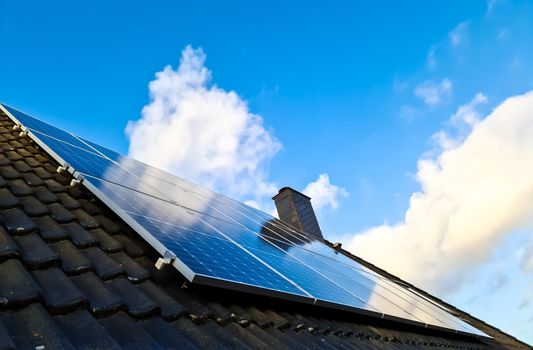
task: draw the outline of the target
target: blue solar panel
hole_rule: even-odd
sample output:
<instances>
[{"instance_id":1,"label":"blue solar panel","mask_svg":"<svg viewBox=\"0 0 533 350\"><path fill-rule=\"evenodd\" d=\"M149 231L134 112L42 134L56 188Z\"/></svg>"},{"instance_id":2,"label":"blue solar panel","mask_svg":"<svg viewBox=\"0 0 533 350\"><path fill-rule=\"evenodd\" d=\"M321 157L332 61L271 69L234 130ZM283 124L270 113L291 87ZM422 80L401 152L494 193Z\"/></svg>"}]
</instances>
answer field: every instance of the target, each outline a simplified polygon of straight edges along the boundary
<instances>
[{"instance_id":1,"label":"blue solar panel","mask_svg":"<svg viewBox=\"0 0 533 350\"><path fill-rule=\"evenodd\" d=\"M70 172L84 176L84 185L108 205L162 255L170 253L177 258L171 263L191 281L265 294L361 312L386 318L399 319L425 326L486 336L480 331L452 315L443 308L371 269L330 248L318 239L299 231L261 211L153 167L124 156L106 148L40 121L8 106L1 105L10 117L28 129L31 137L61 163L67 163Z\"/></svg>"}]
</instances>

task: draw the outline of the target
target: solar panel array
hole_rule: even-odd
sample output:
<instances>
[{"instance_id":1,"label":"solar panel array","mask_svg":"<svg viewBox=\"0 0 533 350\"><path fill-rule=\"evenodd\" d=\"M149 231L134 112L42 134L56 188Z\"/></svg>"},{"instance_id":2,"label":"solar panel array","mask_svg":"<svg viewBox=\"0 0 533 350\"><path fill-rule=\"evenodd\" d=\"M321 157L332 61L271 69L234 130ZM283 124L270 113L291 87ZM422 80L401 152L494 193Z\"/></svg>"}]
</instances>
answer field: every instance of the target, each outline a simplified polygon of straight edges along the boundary
<instances>
[{"instance_id":1,"label":"solar panel array","mask_svg":"<svg viewBox=\"0 0 533 350\"><path fill-rule=\"evenodd\" d=\"M82 179L84 185L112 209L161 254L165 261L176 267L189 281L284 298L362 313L438 329L481 336L488 336L451 314L438 305L336 251L317 239L296 230L270 215L222 195L88 141L36 119L6 105L0 104L0 108L37 143L77 178Z\"/></svg>"}]
</instances>

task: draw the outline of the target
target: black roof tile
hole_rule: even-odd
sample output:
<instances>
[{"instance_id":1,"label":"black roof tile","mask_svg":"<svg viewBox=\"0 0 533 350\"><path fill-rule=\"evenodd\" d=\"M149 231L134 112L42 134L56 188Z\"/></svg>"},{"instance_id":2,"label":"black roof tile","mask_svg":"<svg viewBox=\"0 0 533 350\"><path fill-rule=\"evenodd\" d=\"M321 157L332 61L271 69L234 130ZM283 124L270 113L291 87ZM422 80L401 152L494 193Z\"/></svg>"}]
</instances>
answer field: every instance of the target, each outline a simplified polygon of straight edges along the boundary
<instances>
[{"instance_id":1,"label":"black roof tile","mask_svg":"<svg viewBox=\"0 0 533 350\"><path fill-rule=\"evenodd\" d=\"M68 193L64 192L65 193L60 193L57 195L60 203L62 206L69 210L76 209L80 207L82 205L77 200L71 197Z\"/></svg>"},{"instance_id":2,"label":"black roof tile","mask_svg":"<svg viewBox=\"0 0 533 350\"><path fill-rule=\"evenodd\" d=\"M46 187L42 186L39 186L34 189L34 193L36 197L37 198L42 202L48 204L53 203L58 201L58 196L53 193L49 191Z\"/></svg>"},{"instance_id":3,"label":"black roof tile","mask_svg":"<svg viewBox=\"0 0 533 350\"><path fill-rule=\"evenodd\" d=\"M7 180L11 180L16 179L21 177L21 175L13 166L9 165L2 165L4 166L0 166L0 176Z\"/></svg>"},{"instance_id":4,"label":"black roof tile","mask_svg":"<svg viewBox=\"0 0 533 350\"><path fill-rule=\"evenodd\" d=\"M41 296L41 291L39 287L32 277L24 267L20 261L15 259L11 259L0 263L0 307L15 306L23 305L38 300Z\"/></svg>"},{"instance_id":5,"label":"black roof tile","mask_svg":"<svg viewBox=\"0 0 533 350\"><path fill-rule=\"evenodd\" d=\"M79 202L82 206L85 211L89 214L93 216L99 215L101 211L100 210L97 205L92 201L87 199L83 199L83 198L79 200Z\"/></svg>"},{"instance_id":6,"label":"black roof tile","mask_svg":"<svg viewBox=\"0 0 533 350\"><path fill-rule=\"evenodd\" d=\"M183 335L187 338L189 342L193 344L194 347L201 349L238 349L243 347L243 345L234 347L226 342L221 341L215 334L209 326L209 330L207 325L202 325L202 330L194 323L187 319L181 318L171 323L174 327ZM204 326L207 329L203 329Z\"/></svg>"},{"instance_id":7,"label":"black roof tile","mask_svg":"<svg viewBox=\"0 0 533 350\"><path fill-rule=\"evenodd\" d=\"M102 316L111 314L121 309L125 309L126 305L120 296L109 287L97 276L92 272L88 272L75 276L71 276L70 279L87 298L92 312L93 313L98 316Z\"/></svg>"},{"instance_id":8,"label":"black roof tile","mask_svg":"<svg viewBox=\"0 0 533 350\"><path fill-rule=\"evenodd\" d=\"M0 209L4 209L11 208L18 206L20 203L19 201L8 189L4 188L0 188Z\"/></svg>"},{"instance_id":9,"label":"black roof tile","mask_svg":"<svg viewBox=\"0 0 533 350\"><path fill-rule=\"evenodd\" d=\"M8 330L7 329L3 324L0 316L0 349L7 350L15 350L16 346L11 337Z\"/></svg>"},{"instance_id":10,"label":"black roof tile","mask_svg":"<svg viewBox=\"0 0 533 350\"><path fill-rule=\"evenodd\" d=\"M148 270L154 281L161 285L169 285L176 282L176 275L174 271L173 272L173 267L166 265L160 270L155 267L155 262L146 256L143 256L135 259L135 261L143 267Z\"/></svg>"},{"instance_id":11,"label":"black roof tile","mask_svg":"<svg viewBox=\"0 0 533 350\"><path fill-rule=\"evenodd\" d=\"M13 240L11 236L2 228L0 226L0 261L6 260L10 258L14 258L19 257L20 253L20 249Z\"/></svg>"},{"instance_id":12,"label":"black roof tile","mask_svg":"<svg viewBox=\"0 0 533 350\"><path fill-rule=\"evenodd\" d=\"M49 205L50 212L50 216L59 223L66 223L75 220L75 216L73 214L58 203L53 203Z\"/></svg>"},{"instance_id":13,"label":"black roof tile","mask_svg":"<svg viewBox=\"0 0 533 350\"><path fill-rule=\"evenodd\" d=\"M95 269L92 263L82 251L75 247L70 241L66 240L62 240L56 243L50 244L51 249L55 251L58 255L61 263L61 267L64 272L69 275L74 275L89 271Z\"/></svg>"},{"instance_id":14,"label":"black roof tile","mask_svg":"<svg viewBox=\"0 0 533 350\"><path fill-rule=\"evenodd\" d=\"M102 214L94 217L100 222L100 223L105 231L113 235L116 234L120 233L122 230L121 226L104 215Z\"/></svg>"},{"instance_id":15,"label":"black roof tile","mask_svg":"<svg viewBox=\"0 0 533 350\"><path fill-rule=\"evenodd\" d=\"M193 321L197 323L201 323L214 316L213 311L205 304L193 297L184 292L179 288L179 287L175 286L171 286L163 287L163 290L169 295L180 302L181 304L185 306L189 313L188 317Z\"/></svg>"},{"instance_id":16,"label":"black roof tile","mask_svg":"<svg viewBox=\"0 0 533 350\"><path fill-rule=\"evenodd\" d=\"M69 186L71 181L70 177L63 175L63 173L59 173L56 171L53 176L55 180L56 181L60 184L64 186Z\"/></svg>"},{"instance_id":17,"label":"black roof tile","mask_svg":"<svg viewBox=\"0 0 533 350\"><path fill-rule=\"evenodd\" d=\"M142 282L150 277L150 273L145 268L140 265L128 255L123 252L118 252L110 255L119 265L124 270L129 281L136 283Z\"/></svg>"},{"instance_id":18,"label":"black roof tile","mask_svg":"<svg viewBox=\"0 0 533 350\"><path fill-rule=\"evenodd\" d=\"M116 252L125 249L123 245L101 228L98 228L90 231L98 242L102 250L108 253Z\"/></svg>"},{"instance_id":19,"label":"black roof tile","mask_svg":"<svg viewBox=\"0 0 533 350\"><path fill-rule=\"evenodd\" d=\"M13 195L18 196L27 196L32 194L34 189L27 184L21 179L17 179L17 180L10 181L7 185L7 186Z\"/></svg>"},{"instance_id":20,"label":"black roof tile","mask_svg":"<svg viewBox=\"0 0 533 350\"><path fill-rule=\"evenodd\" d=\"M243 328L235 323L230 323L224 329L230 332L234 337L238 339L245 344L251 349L269 350L273 348L280 349L286 349L288 348L274 339L275 338L269 337L271 341L271 344L266 343L261 339L257 337L251 332L249 332L247 328Z\"/></svg>"},{"instance_id":21,"label":"black roof tile","mask_svg":"<svg viewBox=\"0 0 533 350\"><path fill-rule=\"evenodd\" d=\"M145 317L159 310L157 304L139 289L138 289L130 282L123 277L119 277L108 281L105 283L118 294L126 304L130 315L134 317Z\"/></svg>"},{"instance_id":22,"label":"black roof tile","mask_svg":"<svg viewBox=\"0 0 533 350\"><path fill-rule=\"evenodd\" d=\"M38 225L39 229L39 233L43 239L49 242L53 242L69 238L69 236L65 230L65 229L49 216L44 216L40 217L36 217L32 219Z\"/></svg>"},{"instance_id":23,"label":"black roof tile","mask_svg":"<svg viewBox=\"0 0 533 350\"><path fill-rule=\"evenodd\" d=\"M38 234L34 233L14 237L15 241L20 248L22 260L27 267L32 268L41 268L50 264L58 260L58 256L42 239Z\"/></svg>"},{"instance_id":24,"label":"black roof tile","mask_svg":"<svg viewBox=\"0 0 533 350\"><path fill-rule=\"evenodd\" d=\"M52 313L62 313L70 311L76 307L81 305L87 302L86 298L79 290L59 268L53 267L48 269L32 271L32 274L35 280L40 286L44 297L46 308Z\"/></svg>"},{"instance_id":25,"label":"black roof tile","mask_svg":"<svg viewBox=\"0 0 533 350\"><path fill-rule=\"evenodd\" d=\"M2 176L0 176L0 187L5 187L7 183L6 182Z\"/></svg>"},{"instance_id":26,"label":"black roof tile","mask_svg":"<svg viewBox=\"0 0 533 350\"><path fill-rule=\"evenodd\" d=\"M86 310L81 310L63 315L58 315L53 317L54 320L73 345L78 349L95 349L118 350L122 349L100 323Z\"/></svg>"},{"instance_id":27,"label":"black roof tile","mask_svg":"<svg viewBox=\"0 0 533 350\"><path fill-rule=\"evenodd\" d=\"M38 167L33 170L35 174L44 180L49 179L53 177L52 173L49 172L41 166L42 167Z\"/></svg>"},{"instance_id":28,"label":"black roof tile","mask_svg":"<svg viewBox=\"0 0 533 350\"><path fill-rule=\"evenodd\" d=\"M123 312L120 312L105 318L100 319L99 322L121 347L128 349L162 349L163 347L159 344L142 328L126 314Z\"/></svg>"},{"instance_id":29,"label":"black roof tile","mask_svg":"<svg viewBox=\"0 0 533 350\"><path fill-rule=\"evenodd\" d=\"M25 173L29 172L33 170L24 160L19 160L17 161L12 163L13 167L18 171L21 173Z\"/></svg>"},{"instance_id":30,"label":"black roof tile","mask_svg":"<svg viewBox=\"0 0 533 350\"><path fill-rule=\"evenodd\" d=\"M49 208L33 196L28 196L26 197L20 197L19 199L22 205L23 210L30 216L42 216L48 213L49 212Z\"/></svg>"},{"instance_id":31,"label":"black roof tile","mask_svg":"<svg viewBox=\"0 0 533 350\"><path fill-rule=\"evenodd\" d=\"M94 245L97 243L96 239L93 234L88 231L79 225L78 223L72 222L73 223L64 224L63 226L72 241L76 246L83 247Z\"/></svg>"},{"instance_id":32,"label":"black roof tile","mask_svg":"<svg viewBox=\"0 0 533 350\"><path fill-rule=\"evenodd\" d=\"M61 184L54 179L50 178L52 179L48 179L44 180L45 185L51 192L56 193L64 192L65 190L65 186Z\"/></svg>"},{"instance_id":33,"label":"black roof tile","mask_svg":"<svg viewBox=\"0 0 533 350\"><path fill-rule=\"evenodd\" d=\"M151 281L146 281L135 286L144 292L143 293L155 302L159 307L161 312L161 316L168 321L174 320L188 313L186 307L180 303L175 299L171 297L160 288Z\"/></svg>"},{"instance_id":34,"label":"black roof tile","mask_svg":"<svg viewBox=\"0 0 533 350\"><path fill-rule=\"evenodd\" d=\"M45 166L49 165L50 160L49 158L44 156L40 154L36 154L35 153L34 158ZM52 170L51 172L52 172L58 167L51 166Z\"/></svg>"},{"instance_id":35,"label":"black roof tile","mask_svg":"<svg viewBox=\"0 0 533 350\"><path fill-rule=\"evenodd\" d=\"M23 157L17 152L13 150L11 151L9 151L5 152L5 154L12 162L17 161L23 159Z\"/></svg>"},{"instance_id":36,"label":"black roof tile","mask_svg":"<svg viewBox=\"0 0 533 350\"><path fill-rule=\"evenodd\" d=\"M3 153L1 154L0 155L0 166L8 165L12 163L11 162Z\"/></svg>"},{"instance_id":37,"label":"black roof tile","mask_svg":"<svg viewBox=\"0 0 533 350\"><path fill-rule=\"evenodd\" d=\"M138 322L139 326L143 328L150 336L154 338L161 347L165 349L196 349L193 344L191 344L187 338L176 329L159 317L155 316Z\"/></svg>"},{"instance_id":38,"label":"black roof tile","mask_svg":"<svg viewBox=\"0 0 533 350\"><path fill-rule=\"evenodd\" d=\"M138 257L142 256L146 254L146 250L143 246L139 244L129 237L123 234L118 234L112 237L117 240L119 242L124 246L127 253L129 255L132 257Z\"/></svg>"},{"instance_id":39,"label":"black roof tile","mask_svg":"<svg viewBox=\"0 0 533 350\"><path fill-rule=\"evenodd\" d=\"M34 173L33 172L29 172L27 173L23 173L22 176L23 181L30 186L34 187L36 186L40 186L44 184L44 181Z\"/></svg>"},{"instance_id":40,"label":"black roof tile","mask_svg":"<svg viewBox=\"0 0 533 350\"><path fill-rule=\"evenodd\" d=\"M97 228L101 226L100 222L86 212L82 209L76 209L71 211L71 212L76 218L80 225L87 229L93 229Z\"/></svg>"},{"instance_id":41,"label":"black roof tile","mask_svg":"<svg viewBox=\"0 0 533 350\"><path fill-rule=\"evenodd\" d=\"M114 260L106 254L98 247L91 247L82 250L83 254L89 259L94 267L97 274L102 280L105 280L116 277L124 273L124 269Z\"/></svg>"},{"instance_id":42,"label":"black roof tile","mask_svg":"<svg viewBox=\"0 0 533 350\"><path fill-rule=\"evenodd\" d=\"M215 315L214 319L218 324L222 325L226 325L230 323L230 322L234 322L238 319L237 315L230 310L225 307L217 302L207 302L206 305L213 313Z\"/></svg>"},{"instance_id":43,"label":"black roof tile","mask_svg":"<svg viewBox=\"0 0 533 350\"><path fill-rule=\"evenodd\" d=\"M30 156L34 155L24 148L27 143L27 140L23 138L20 138L19 140L11 142L12 145L18 148L16 152L23 158L28 157L32 157Z\"/></svg>"},{"instance_id":44,"label":"black roof tile","mask_svg":"<svg viewBox=\"0 0 533 350\"><path fill-rule=\"evenodd\" d=\"M24 349L75 349L65 335L53 320L46 310L39 304L32 304L24 308L15 312L11 312L2 314L2 321L9 331L11 337L17 348Z\"/></svg>"},{"instance_id":45,"label":"black roof tile","mask_svg":"<svg viewBox=\"0 0 533 350\"><path fill-rule=\"evenodd\" d=\"M28 233L34 231L38 229L37 225L29 218L25 212L20 209L16 208L11 208L13 209L1 210L0 214L3 224L9 233L14 234L23 234Z\"/></svg>"},{"instance_id":46,"label":"black roof tile","mask_svg":"<svg viewBox=\"0 0 533 350\"><path fill-rule=\"evenodd\" d=\"M42 165L43 164L39 162L33 157L25 157L25 159L24 159L27 164L33 168L41 167Z\"/></svg>"}]
</instances>

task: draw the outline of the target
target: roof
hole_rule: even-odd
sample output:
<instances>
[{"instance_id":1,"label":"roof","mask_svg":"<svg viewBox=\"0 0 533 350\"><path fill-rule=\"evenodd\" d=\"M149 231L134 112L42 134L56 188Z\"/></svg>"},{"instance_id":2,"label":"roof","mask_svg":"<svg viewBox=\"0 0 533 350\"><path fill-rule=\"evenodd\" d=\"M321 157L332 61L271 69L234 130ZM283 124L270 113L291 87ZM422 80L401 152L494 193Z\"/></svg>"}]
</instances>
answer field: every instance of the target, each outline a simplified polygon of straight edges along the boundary
<instances>
[{"instance_id":1,"label":"roof","mask_svg":"<svg viewBox=\"0 0 533 350\"><path fill-rule=\"evenodd\" d=\"M517 349L531 348L508 335L450 306L457 315L492 336L493 340L463 336L422 329L345 312L198 285L191 285L172 267L166 266L160 271L154 267L158 254L107 207L81 186L70 187L72 177L67 173L57 173L58 164L27 137L13 130L13 123L2 114L0 123L0 349L63 349L82 348L131 349L214 348L241 349L252 348L301 349L308 348L377 349L435 347L474 349L500 348ZM386 273L339 248L341 252L382 273Z\"/></svg>"}]
</instances>

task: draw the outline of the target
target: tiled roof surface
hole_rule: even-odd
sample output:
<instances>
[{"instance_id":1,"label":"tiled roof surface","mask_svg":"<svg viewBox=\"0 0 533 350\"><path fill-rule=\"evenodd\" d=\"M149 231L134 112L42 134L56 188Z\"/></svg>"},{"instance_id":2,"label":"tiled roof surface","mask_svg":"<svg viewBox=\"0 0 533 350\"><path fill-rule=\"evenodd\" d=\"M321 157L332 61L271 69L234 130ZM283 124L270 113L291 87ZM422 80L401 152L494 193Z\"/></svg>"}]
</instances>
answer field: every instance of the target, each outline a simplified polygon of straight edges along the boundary
<instances>
[{"instance_id":1,"label":"tiled roof surface","mask_svg":"<svg viewBox=\"0 0 533 350\"><path fill-rule=\"evenodd\" d=\"M256 348L295 349L316 348L339 349L375 349L443 347L466 349L500 348L505 344L510 348L521 348L522 344L486 325L484 331L496 337L497 342L445 334L439 334L341 312L206 287L189 285L177 271L168 266L160 271L153 266L158 256L141 238L83 188L70 186L70 175L57 173L57 164L28 138L12 130L13 123L4 116L0 118L0 349L18 348L23 349L169 349L208 348L227 349Z\"/></svg>"}]
</instances>

